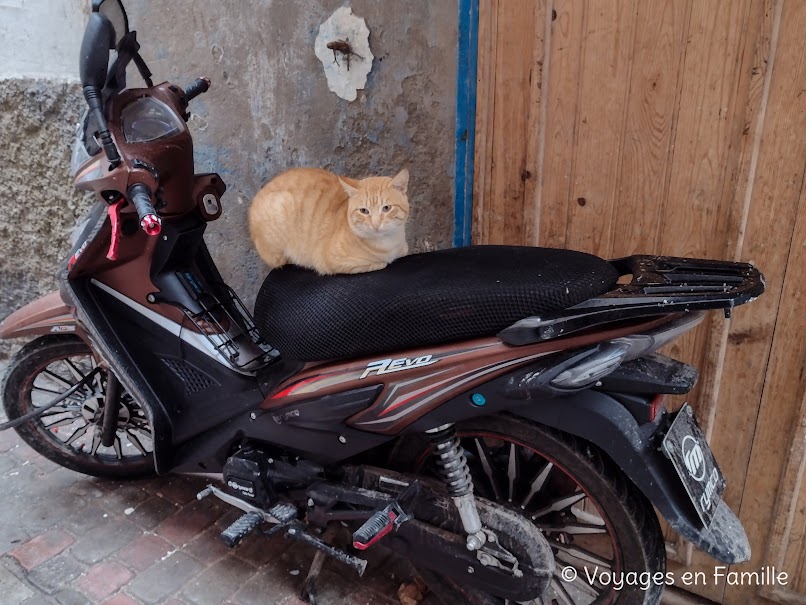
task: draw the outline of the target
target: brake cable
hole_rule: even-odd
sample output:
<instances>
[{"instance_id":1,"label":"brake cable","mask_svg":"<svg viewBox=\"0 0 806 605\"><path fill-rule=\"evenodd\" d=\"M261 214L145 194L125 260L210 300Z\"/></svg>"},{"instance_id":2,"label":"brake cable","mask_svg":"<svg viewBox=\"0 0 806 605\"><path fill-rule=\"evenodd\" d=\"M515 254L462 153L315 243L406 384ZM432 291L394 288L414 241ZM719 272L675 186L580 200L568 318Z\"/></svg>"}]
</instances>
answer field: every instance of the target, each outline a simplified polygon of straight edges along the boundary
<instances>
[{"instance_id":1,"label":"brake cable","mask_svg":"<svg viewBox=\"0 0 806 605\"><path fill-rule=\"evenodd\" d=\"M84 377L78 382L66 391L44 405L35 410L8 422L0 424L0 431L3 431L14 428L30 420L38 417L89 384L102 369L99 367L95 367Z\"/></svg>"}]
</instances>

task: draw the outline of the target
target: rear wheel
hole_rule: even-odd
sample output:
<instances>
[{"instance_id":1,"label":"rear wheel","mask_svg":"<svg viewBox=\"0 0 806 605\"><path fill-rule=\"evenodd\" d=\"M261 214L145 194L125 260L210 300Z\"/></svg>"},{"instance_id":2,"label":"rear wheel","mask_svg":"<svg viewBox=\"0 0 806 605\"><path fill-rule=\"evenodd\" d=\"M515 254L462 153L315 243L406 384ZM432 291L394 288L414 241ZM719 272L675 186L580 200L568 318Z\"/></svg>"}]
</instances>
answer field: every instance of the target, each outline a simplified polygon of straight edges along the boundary
<instances>
[{"instance_id":1,"label":"rear wheel","mask_svg":"<svg viewBox=\"0 0 806 605\"><path fill-rule=\"evenodd\" d=\"M515 417L497 416L460 423L456 428L473 477L476 496L494 501L527 517L542 531L554 554L556 568L550 587L541 599L531 601L536 605L657 605L663 588L647 579L665 571L665 547L657 518L650 503L602 453L592 446L542 426ZM436 595L447 605L505 605L505 600L477 593L429 570L420 570L420 574ZM408 470L419 474L434 475L428 443L417 436L397 454Z\"/></svg>"},{"instance_id":2,"label":"rear wheel","mask_svg":"<svg viewBox=\"0 0 806 605\"><path fill-rule=\"evenodd\" d=\"M111 478L130 478L146 476L154 473L152 433L146 414L140 405L122 388L118 401L118 419L113 446L105 447L100 443L108 370L101 370L90 383L41 415L24 423L15 429L22 439L35 450L57 464L85 474ZM71 388L96 367L97 362L90 348L76 337L41 337L25 346L11 359L2 389L3 405L9 420L16 419L41 407Z\"/></svg>"}]
</instances>

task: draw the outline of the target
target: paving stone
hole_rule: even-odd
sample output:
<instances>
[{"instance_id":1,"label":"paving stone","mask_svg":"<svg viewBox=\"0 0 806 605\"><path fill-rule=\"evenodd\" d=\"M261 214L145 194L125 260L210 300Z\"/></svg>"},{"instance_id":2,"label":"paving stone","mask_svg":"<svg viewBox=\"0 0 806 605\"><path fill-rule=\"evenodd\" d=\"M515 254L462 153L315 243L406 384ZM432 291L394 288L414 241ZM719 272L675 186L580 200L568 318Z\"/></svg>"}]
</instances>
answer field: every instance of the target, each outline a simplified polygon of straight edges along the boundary
<instances>
[{"instance_id":1,"label":"paving stone","mask_svg":"<svg viewBox=\"0 0 806 605\"><path fill-rule=\"evenodd\" d=\"M164 520L155 530L157 534L177 546L181 546L187 543L217 520L221 513L219 509L215 507L207 500L195 502L183 508Z\"/></svg>"},{"instance_id":2,"label":"paving stone","mask_svg":"<svg viewBox=\"0 0 806 605\"><path fill-rule=\"evenodd\" d=\"M55 593L54 596L55 600L61 605L88 605L87 597L83 594L71 588L65 588Z\"/></svg>"},{"instance_id":3,"label":"paving stone","mask_svg":"<svg viewBox=\"0 0 806 605\"><path fill-rule=\"evenodd\" d=\"M85 533L72 548L71 552L75 558L84 563L91 565L97 563L117 551L140 535L141 530L134 525L125 520L110 517L102 524Z\"/></svg>"},{"instance_id":4,"label":"paving stone","mask_svg":"<svg viewBox=\"0 0 806 605\"><path fill-rule=\"evenodd\" d=\"M0 432L0 452L8 452L11 448L20 446L21 442L21 439L14 431L8 430L6 431ZM5 420L5 415L3 420Z\"/></svg>"},{"instance_id":5,"label":"paving stone","mask_svg":"<svg viewBox=\"0 0 806 605\"><path fill-rule=\"evenodd\" d=\"M178 505L183 505L196 500L196 495L206 487L208 480L202 478L185 476L175 476L164 482L157 487L156 494Z\"/></svg>"},{"instance_id":6,"label":"paving stone","mask_svg":"<svg viewBox=\"0 0 806 605\"><path fill-rule=\"evenodd\" d=\"M118 593L103 603L103 605L141 605L141 603L127 595L122 593Z\"/></svg>"},{"instance_id":7,"label":"paving stone","mask_svg":"<svg viewBox=\"0 0 806 605\"><path fill-rule=\"evenodd\" d=\"M299 598L294 596L290 596L285 598L285 599L281 601L280 605L309 605L304 601Z\"/></svg>"},{"instance_id":8,"label":"paving stone","mask_svg":"<svg viewBox=\"0 0 806 605\"><path fill-rule=\"evenodd\" d=\"M42 595L36 594L22 602L18 605L53 605L53 602Z\"/></svg>"},{"instance_id":9,"label":"paving stone","mask_svg":"<svg viewBox=\"0 0 806 605\"><path fill-rule=\"evenodd\" d=\"M211 564L228 555L237 553L244 544L240 545L234 549L230 549L220 538L221 529L213 525L188 543L183 546L182 550L207 564Z\"/></svg>"},{"instance_id":10,"label":"paving stone","mask_svg":"<svg viewBox=\"0 0 806 605\"><path fill-rule=\"evenodd\" d=\"M106 523L109 516L109 512L94 502L91 502L72 511L70 515L62 521L62 526L79 536L97 527Z\"/></svg>"},{"instance_id":11,"label":"paving stone","mask_svg":"<svg viewBox=\"0 0 806 605\"><path fill-rule=\"evenodd\" d=\"M250 579L255 575L255 568L243 561L233 558L225 558L203 572L189 583L181 592L182 598L193 605L218 605L233 594Z\"/></svg>"},{"instance_id":12,"label":"paving stone","mask_svg":"<svg viewBox=\"0 0 806 605\"><path fill-rule=\"evenodd\" d=\"M4 566L0 566L0 595L2 595L3 602L12 603L20 603L31 597L35 594L33 590L25 584L25 582L16 576L8 569Z\"/></svg>"},{"instance_id":13,"label":"paving stone","mask_svg":"<svg viewBox=\"0 0 806 605\"><path fill-rule=\"evenodd\" d=\"M0 556L18 547L30 539L30 534L17 524L3 523L0 527ZM9 512L9 508L0 505L0 510L3 510L3 514L13 517Z\"/></svg>"},{"instance_id":14,"label":"paving stone","mask_svg":"<svg viewBox=\"0 0 806 605\"><path fill-rule=\"evenodd\" d=\"M108 511L117 514L124 514L124 511L130 508L135 508L149 497L149 494L135 485L124 484L116 488L105 493L100 499L100 505Z\"/></svg>"},{"instance_id":15,"label":"paving stone","mask_svg":"<svg viewBox=\"0 0 806 605\"><path fill-rule=\"evenodd\" d=\"M114 593L132 579L134 573L122 564L116 561L106 561L96 565L88 570L86 574L77 581L76 584L82 592L94 600L100 600Z\"/></svg>"},{"instance_id":16,"label":"paving stone","mask_svg":"<svg viewBox=\"0 0 806 605\"><path fill-rule=\"evenodd\" d=\"M146 570L135 577L126 590L134 597L148 604L156 603L180 589L185 583L199 573L204 567L199 561L182 552L175 552L167 558L156 563Z\"/></svg>"},{"instance_id":17,"label":"paving stone","mask_svg":"<svg viewBox=\"0 0 806 605\"><path fill-rule=\"evenodd\" d=\"M165 519L177 511L177 506L162 497L152 496L137 506L131 514L127 515L127 519L141 528L150 530L154 528Z\"/></svg>"},{"instance_id":18,"label":"paving stone","mask_svg":"<svg viewBox=\"0 0 806 605\"><path fill-rule=\"evenodd\" d=\"M186 602L177 598L170 598L162 603L161 605L188 605Z\"/></svg>"},{"instance_id":19,"label":"paving stone","mask_svg":"<svg viewBox=\"0 0 806 605\"><path fill-rule=\"evenodd\" d=\"M10 554L17 559L25 569L30 570L41 564L61 552L75 541L72 535L62 530L52 530L36 537L12 550Z\"/></svg>"},{"instance_id":20,"label":"paving stone","mask_svg":"<svg viewBox=\"0 0 806 605\"><path fill-rule=\"evenodd\" d=\"M86 567L67 554L61 554L40 565L31 571L27 577L28 581L43 592L49 595L54 593L69 585L73 580L79 576L85 571Z\"/></svg>"},{"instance_id":21,"label":"paving stone","mask_svg":"<svg viewBox=\"0 0 806 605\"><path fill-rule=\"evenodd\" d=\"M263 568L235 594L232 600L239 605L278 605L290 595L298 594L305 576L301 573L297 576L292 576L284 566L277 566L271 565Z\"/></svg>"},{"instance_id":22,"label":"paving stone","mask_svg":"<svg viewBox=\"0 0 806 605\"><path fill-rule=\"evenodd\" d=\"M141 536L132 542L120 549L116 554L117 558L131 568L137 571L142 571L149 567L154 563L172 551L175 547L159 537L154 535L149 534Z\"/></svg>"}]
</instances>

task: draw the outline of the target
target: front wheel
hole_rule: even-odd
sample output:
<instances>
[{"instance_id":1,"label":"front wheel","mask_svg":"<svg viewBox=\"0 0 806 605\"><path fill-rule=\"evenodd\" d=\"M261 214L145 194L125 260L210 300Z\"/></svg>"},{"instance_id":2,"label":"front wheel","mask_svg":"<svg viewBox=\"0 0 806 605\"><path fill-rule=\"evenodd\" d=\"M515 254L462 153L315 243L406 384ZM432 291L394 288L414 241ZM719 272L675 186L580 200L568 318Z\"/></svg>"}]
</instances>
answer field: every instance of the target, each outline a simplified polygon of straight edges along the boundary
<instances>
[{"instance_id":1,"label":"front wheel","mask_svg":"<svg viewBox=\"0 0 806 605\"><path fill-rule=\"evenodd\" d=\"M113 445L105 448L101 443L102 422L108 370L99 372L93 381L41 415L22 424L15 429L22 439L35 450L53 462L70 469L93 476L124 479L147 476L154 473L152 433L144 409L122 388L118 401L118 421ZM71 388L96 367L97 361L88 345L74 337L52 336L37 339L23 347L11 360L2 387L3 405L9 420L14 420L41 407Z\"/></svg>"},{"instance_id":2,"label":"front wheel","mask_svg":"<svg viewBox=\"0 0 806 605\"><path fill-rule=\"evenodd\" d=\"M460 423L456 427L473 479L475 494L509 508L530 519L542 532L554 554L556 569L549 589L534 605L656 605L660 600L663 584L653 582L650 578L662 578L666 565L664 541L656 515L650 503L610 460L593 446L538 424L510 416L494 416ZM479 593L428 570L420 570L420 574L435 594L447 605L508 605L503 600ZM416 474L434 475L430 446L418 436L402 446L397 453L397 461Z\"/></svg>"}]
</instances>

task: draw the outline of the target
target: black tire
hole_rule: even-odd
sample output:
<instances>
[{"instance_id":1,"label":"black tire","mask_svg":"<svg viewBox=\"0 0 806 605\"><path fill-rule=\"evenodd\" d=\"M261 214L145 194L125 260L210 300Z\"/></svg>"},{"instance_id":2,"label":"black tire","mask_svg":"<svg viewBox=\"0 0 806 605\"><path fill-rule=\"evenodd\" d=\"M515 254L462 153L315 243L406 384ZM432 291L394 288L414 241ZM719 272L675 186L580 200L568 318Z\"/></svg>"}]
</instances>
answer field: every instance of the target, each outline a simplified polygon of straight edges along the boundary
<instances>
[{"instance_id":1,"label":"black tire","mask_svg":"<svg viewBox=\"0 0 806 605\"><path fill-rule=\"evenodd\" d=\"M40 417L32 419L15 428L20 437L37 452L59 465L84 474L105 478L130 479L154 475L153 447L146 437L150 435L150 427L142 409L124 390L120 396L121 414L116 434L118 441L114 448L95 447L95 452L84 450L88 439L100 432L100 409L103 391L106 381L106 371L102 370L95 383L77 393ZM94 357L88 345L75 336L46 336L28 343L11 359L2 386L3 407L10 421L30 412L58 395L59 389L66 390L69 382L76 382L67 374L58 374L58 364L72 363L75 368L78 360L86 359L91 368ZM60 388L49 389L35 384L40 377L45 377ZM64 427L68 439L62 440L57 436L59 429ZM32 401L36 390L38 402ZM48 424L61 424L49 429ZM88 366L78 366L80 372ZM74 432L67 434L75 426Z\"/></svg>"},{"instance_id":2,"label":"black tire","mask_svg":"<svg viewBox=\"0 0 806 605\"><path fill-rule=\"evenodd\" d=\"M496 493L493 471L486 476L479 472L482 449L489 455L488 464L495 461L494 454L486 448L486 442L503 443L517 460L524 459L519 447L533 457L529 462L541 468L538 456L545 460L552 478L543 484L550 491L537 495L548 499L538 504L538 510L545 510L542 505L566 494L585 492L584 504L591 503L589 510L597 511L607 531L602 532L612 544L612 571L621 574L632 572L655 574L662 578L666 568L665 544L657 517L651 504L612 461L594 446L570 436L518 417L502 415L465 421L456 426L472 472L477 496L494 500L531 517L533 500L524 500L523 491L504 482L501 492L508 490L509 503L505 494ZM609 586L599 586L600 594L583 598L578 583L571 584L562 580L560 571L568 562L558 560L558 568L549 594L533 603L549 605L583 604L608 605L658 605L664 583L642 583L637 576L618 591ZM427 570L417 570L431 589L446 605L504 605L504 600L480 594ZM410 438L400 446L394 456L401 469L430 476L435 472L430 466L430 444L420 435ZM587 513L576 511L577 518L550 525L545 520L556 513L545 515L542 530L556 556L560 545L573 546L575 539L591 539L591 536L564 536L570 543L562 543L547 527L563 527L569 530L583 524L578 517ZM474 463L473 443L480 440L478 460ZM588 563L590 573L594 573L594 563ZM552 496L551 488L561 490ZM519 500L529 507L517 506ZM579 577L584 578L584 570L580 569Z\"/></svg>"}]
</instances>

